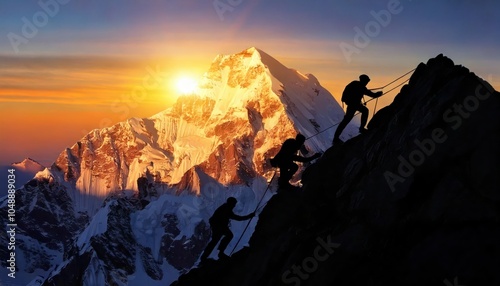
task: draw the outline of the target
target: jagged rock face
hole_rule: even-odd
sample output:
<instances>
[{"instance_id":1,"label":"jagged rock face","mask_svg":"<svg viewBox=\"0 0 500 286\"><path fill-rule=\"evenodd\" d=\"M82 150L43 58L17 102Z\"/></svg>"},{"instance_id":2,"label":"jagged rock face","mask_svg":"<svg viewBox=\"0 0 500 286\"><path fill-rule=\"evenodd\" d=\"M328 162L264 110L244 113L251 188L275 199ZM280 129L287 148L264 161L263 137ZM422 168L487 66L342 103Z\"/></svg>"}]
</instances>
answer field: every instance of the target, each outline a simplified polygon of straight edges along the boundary
<instances>
[{"instance_id":1,"label":"jagged rock face","mask_svg":"<svg viewBox=\"0 0 500 286\"><path fill-rule=\"evenodd\" d=\"M16 191L15 214L16 232L15 250L16 254L18 271L32 273L38 269L48 270L57 264L71 245L71 241L82 228L89 219L85 216L76 216L71 200L68 195L65 187L57 183L46 180L32 180L21 190ZM2 267L7 267L6 262L9 257L9 252L6 246L0 250ZM1 208L2 215L0 220L5 227L9 223L14 223L7 221L7 204ZM8 245L9 239L4 231L0 236L1 245Z\"/></svg>"},{"instance_id":2,"label":"jagged rock face","mask_svg":"<svg viewBox=\"0 0 500 286\"><path fill-rule=\"evenodd\" d=\"M175 239L175 236L181 233L177 226L178 222L177 217L168 214L162 222L165 226L165 234L162 238L162 243L161 252L169 263L178 270L185 271L191 268L199 258L199 254L202 252L209 240L210 234L209 226L203 221L198 224L195 228L193 236L189 237L184 236L180 239Z\"/></svg>"},{"instance_id":3,"label":"jagged rock face","mask_svg":"<svg viewBox=\"0 0 500 286\"><path fill-rule=\"evenodd\" d=\"M98 224L105 224L106 228L105 232L91 237L90 241L81 242L77 241L73 248L74 253L70 256L68 262L59 266L42 285L60 285L63 281L69 285L78 285L85 281L92 284L92 280L95 285L119 285L126 284L127 280L127 276L135 272L137 254L144 261L154 260L149 252L145 249L138 247L133 236L130 224L130 213L134 210L138 208L138 202L127 199L119 199L108 202L109 211L104 219L107 221ZM154 262L147 265L153 265L157 267L150 268L151 273L158 273L159 279L161 279L161 272Z\"/></svg>"},{"instance_id":4,"label":"jagged rock face","mask_svg":"<svg viewBox=\"0 0 500 286\"><path fill-rule=\"evenodd\" d=\"M130 172L140 172L131 168L138 164L143 163L144 169L155 160L147 161L140 156L148 149L148 144L155 144L154 140L157 135L155 130L149 126L155 124L149 119L132 119L131 120L100 130L94 130L70 148L63 152L57 159L52 168L63 172L65 180L73 183L75 187L80 193L92 196L104 197L115 190L137 189L135 182L139 176L145 172L129 175ZM168 169L170 161L166 160L156 169L163 170ZM171 155L169 149L163 149L162 155L166 158Z\"/></svg>"},{"instance_id":5,"label":"jagged rock face","mask_svg":"<svg viewBox=\"0 0 500 286\"><path fill-rule=\"evenodd\" d=\"M202 127L206 124L207 120L209 119L215 103L214 99L206 97L201 97L197 95L187 95L179 98L174 105L169 113L171 115L177 118L181 118L187 122Z\"/></svg>"},{"instance_id":6,"label":"jagged rock face","mask_svg":"<svg viewBox=\"0 0 500 286\"><path fill-rule=\"evenodd\" d=\"M195 228L192 237L176 238L180 233L178 216L171 213L164 215L161 224L164 229L161 238L161 245L159 253L155 253L152 249L137 242L136 237L132 229L131 214L142 208L139 199L134 197L108 198L106 205L107 211L102 210L94 216L93 220L68 249L65 257L66 261L52 271L42 285L127 285L131 276L135 275L139 267L151 280L161 281L165 274L163 265L165 260L172 266L180 271L187 271L196 261L200 253L204 248L210 236L209 228L205 222L201 221Z\"/></svg>"},{"instance_id":7,"label":"jagged rock face","mask_svg":"<svg viewBox=\"0 0 500 286\"><path fill-rule=\"evenodd\" d=\"M303 193L281 193L273 197L259 217L259 222L250 242L250 248L238 254L226 264L210 265L181 277L176 285L199 285L203 282L220 285L500 285L500 278L497 273L500 263L500 178L500 116L500 94L466 68L456 65L449 59L441 55L418 66L409 83L401 91L391 105L379 111L370 123L368 133L350 140L343 145L330 148L318 162L307 169L303 176Z\"/></svg>"}]
</instances>

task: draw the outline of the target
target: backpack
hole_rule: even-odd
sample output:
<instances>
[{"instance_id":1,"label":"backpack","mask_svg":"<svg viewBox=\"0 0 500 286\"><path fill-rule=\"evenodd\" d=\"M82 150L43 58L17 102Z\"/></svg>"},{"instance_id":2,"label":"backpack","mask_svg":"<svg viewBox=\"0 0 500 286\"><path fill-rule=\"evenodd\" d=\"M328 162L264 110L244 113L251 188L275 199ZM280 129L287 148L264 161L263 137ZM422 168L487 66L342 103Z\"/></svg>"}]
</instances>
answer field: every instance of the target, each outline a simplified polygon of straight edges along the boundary
<instances>
[{"instance_id":1,"label":"backpack","mask_svg":"<svg viewBox=\"0 0 500 286\"><path fill-rule=\"evenodd\" d=\"M275 168L278 167L279 163L278 164L278 160L275 156L274 158L271 158L270 161L271 166Z\"/></svg>"},{"instance_id":2,"label":"backpack","mask_svg":"<svg viewBox=\"0 0 500 286\"><path fill-rule=\"evenodd\" d=\"M224 214L227 208L227 204L224 204L217 208L213 215L209 218L209 222L211 226L216 226L214 227L223 226L226 220L225 216Z\"/></svg>"},{"instance_id":3,"label":"backpack","mask_svg":"<svg viewBox=\"0 0 500 286\"><path fill-rule=\"evenodd\" d=\"M279 167L282 163L286 162L289 158L295 151L295 154L297 149L296 146L297 144L295 139L290 138L286 140L285 141L279 151L274 158L270 159L271 166L274 167Z\"/></svg>"},{"instance_id":4,"label":"backpack","mask_svg":"<svg viewBox=\"0 0 500 286\"><path fill-rule=\"evenodd\" d=\"M354 103L352 102L357 99L354 98L355 81L353 81L346 86L342 94L341 101L344 102L349 105L350 103Z\"/></svg>"}]
</instances>

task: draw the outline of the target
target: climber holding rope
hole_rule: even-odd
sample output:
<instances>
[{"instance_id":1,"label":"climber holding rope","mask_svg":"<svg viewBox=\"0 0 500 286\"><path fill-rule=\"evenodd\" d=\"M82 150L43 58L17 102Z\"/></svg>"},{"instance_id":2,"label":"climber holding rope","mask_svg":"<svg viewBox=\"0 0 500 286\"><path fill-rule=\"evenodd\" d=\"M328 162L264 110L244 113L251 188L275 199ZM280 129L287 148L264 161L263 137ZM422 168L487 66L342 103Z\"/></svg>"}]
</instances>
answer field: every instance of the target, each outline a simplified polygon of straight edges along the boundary
<instances>
[{"instance_id":1,"label":"climber holding rope","mask_svg":"<svg viewBox=\"0 0 500 286\"><path fill-rule=\"evenodd\" d=\"M297 155L297 154L302 147L306 139L305 136L299 133L297 134L295 139L291 138L287 139L283 144L281 148L276 156L270 160L272 166L280 168L280 176L278 182L280 189L292 189L293 187L289 182L292 178L295 173L298 169L298 165L293 162L309 162L320 157L322 153L317 153L312 156L307 158Z\"/></svg>"},{"instance_id":2,"label":"climber holding rope","mask_svg":"<svg viewBox=\"0 0 500 286\"><path fill-rule=\"evenodd\" d=\"M389 86L407 76L411 73L415 71L417 69L413 69L399 77L387 84L383 86L378 88L374 88L370 89L371 91L376 90L380 90L384 89ZM389 90L384 92L383 92L382 96L387 94L395 90L401 86L407 83L410 79L411 78L408 78ZM323 130L306 138L306 140L307 140L325 132L332 128L333 128L340 124L340 122L339 122L335 124L334 124ZM373 113L375 114L376 110L376 108L379 97L378 97L367 100L367 101L363 103L366 105L373 100L376 100L375 108ZM354 116L355 116L361 113L357 112Z\"/></svg>"},{"instance_id":3,"label":"climber holding rope","mask_svg":"<svg viewBox=\"0 0 500 286\"><path fill-rule=\"evenodd\" d=\"M340 136L342 132L347 125L352 119L358 110L361 114L361 124L359 128L359 132L362 133L366 132L365 126L367 122L369 111L367 107L360 102L363 97L363 95L367 95L371 97L376 98L382 96L383 92L381 91L375 93L365 87L371 79L366 75L364 74L359 76L359 81L353 81L346 86L342 95L342 102L345 102L347 105L347 109L344 117L342 121L339 125L334 135L333 144L344 143L340 140Z\"/></svg>"},{"instance_id":4,"label":"climber holding rope","mask_svg":"<svg viewBox=\"0 0 500 286\"><path fill-rule=\"evenodd\" d=\"M229 197L226 202L217 209L209 220L212 232L212 236L211 240L206 247L201 257L201 261L202 263L206 261L216 245L221 240L218 250L219 250L218 257L222 259L229 257L223 252L227 246L233 238L233 234L229 228L229 223L231 219L240 221L245 220L249 220L255 216L255 212L249 214L245 216L241 216L234 214L233 210L237 203L237 199L233 197Z\"/></svg>"}]
</instances>

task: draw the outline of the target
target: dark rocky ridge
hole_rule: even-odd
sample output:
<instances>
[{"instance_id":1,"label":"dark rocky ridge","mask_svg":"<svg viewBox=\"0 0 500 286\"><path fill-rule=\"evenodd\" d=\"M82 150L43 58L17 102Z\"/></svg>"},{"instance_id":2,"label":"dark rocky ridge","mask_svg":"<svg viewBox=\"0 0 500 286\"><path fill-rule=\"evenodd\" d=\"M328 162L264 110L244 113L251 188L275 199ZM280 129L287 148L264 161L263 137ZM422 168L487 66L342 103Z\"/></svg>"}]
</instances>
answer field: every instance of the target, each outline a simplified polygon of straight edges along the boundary
<instances>
[{"instance_id":1,"label":"dark rocky ridge","mask_svg":"<svg viewBox=\"0 0 500 286\"><path fill-rule=\"evenodd\" d=\"M449 58L441 55L416 68L408 85L404 86L391 105L379 111L370 122L368 133L350 140L343 145L330 148L317 163L309 167L303 175L303 190L296 194L281 192L271 199L260 215L259 222L247 248L233 255L228 262L210 262L180 277L173 285L449 285L500 285L500 245L500 114L500 95L491 86L464 67L455 65Z\"/></svg>"}]
</instances>

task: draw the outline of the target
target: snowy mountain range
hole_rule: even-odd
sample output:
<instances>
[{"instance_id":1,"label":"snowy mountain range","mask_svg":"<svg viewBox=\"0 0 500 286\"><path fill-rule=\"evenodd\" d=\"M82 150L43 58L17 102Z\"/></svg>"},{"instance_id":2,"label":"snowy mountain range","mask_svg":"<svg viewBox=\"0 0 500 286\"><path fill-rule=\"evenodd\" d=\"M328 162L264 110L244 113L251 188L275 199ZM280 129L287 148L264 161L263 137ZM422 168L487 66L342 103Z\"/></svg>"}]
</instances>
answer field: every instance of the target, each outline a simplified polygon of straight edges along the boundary
<instances>
[{"instance_id":1,"label":"snowy mountain range","mask_svg":"<svg viewBox=\"0 0 500 286\"><path fill-rule=\"evenodd\" d=\"M15 283L40 285L167 285L195 264L209 237L208 217L231 195L240 200L234 212L246 214L254 211L274 172L268 160L277 153L283 141L299 132L307 136L306 147L311 152L325 151L329 146L335 129L320 132L339 122L343 116L343 110L328 91L322 87L315 77L286 67L269 55L254 47L236 54L217 56L204 76L196 93L180 97L172 107L148 118L132 118L107 128L92 131L58 156L52 166L36 174L36 178L17 191L16 199L18 278ZM257 222L254 218L237 249L246 244ZM234 223L232 227L236 238L240 235L245 223ZM357 127L349 125L344 134L348 137L357 134ZM4 267L9 254L1 248L0 256ZM2 199L0 206L2 212L7 211L7 199ZM0 275L7 278L6 267L1 268ZM9 241L3 232L0 236L2 243ZM265 202L274 192L267 192ZM235 247L234 240L228 249Z\"/></svg>"}]
</instances>

